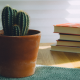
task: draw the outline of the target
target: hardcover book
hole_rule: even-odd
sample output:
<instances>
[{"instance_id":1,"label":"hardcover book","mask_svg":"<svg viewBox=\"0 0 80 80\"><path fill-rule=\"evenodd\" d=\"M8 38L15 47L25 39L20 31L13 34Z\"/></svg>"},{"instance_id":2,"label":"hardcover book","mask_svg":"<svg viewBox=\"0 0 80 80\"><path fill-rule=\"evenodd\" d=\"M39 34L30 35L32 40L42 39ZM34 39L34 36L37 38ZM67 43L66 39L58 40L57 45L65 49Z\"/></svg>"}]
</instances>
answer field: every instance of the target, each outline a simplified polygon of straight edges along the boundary
<instances>
[{"instance_id":1,"label":"hardcover book","mask_svg":"<svg viewBox=\"0 0 80 80\"><path fill-rule=\"evenodd\" d=\"M51 47L51 51L57 51L66 52L79 53L80 53L80 47L73 47L61 46L55 46L58 44L52 44Z\"/></svg>"},{"instance_id":2,"label":"hardcover book","mask_svg":"<svg viewBox=\"0 0 80 80\"><path fill-rule=\"evenodd\" d=\"M66 23L62 24L53 25L54 27L54 33L58 33L71 34L80 35L80 23Z\"/></svg>"},{"instance_id":3,"label":"hardcover book","mask_svg":"<svg viewBox=\"0 0 80 80\"><path fill-rule=\"evenodd\" d=\"M80 41L73 41L61 40L57 40L57 46L66 46L77 47L77 46L80 47Z\"/></svg>"},{"instance_id":4,"label":"hardcover book","mask_svg":"<svg viewBox=\"0 0 80 80\"><path fill-rule=\"evenodd\" d=\"M60 36L60 40L69 40L76 41L80 41L80 35L76 35L64 34L59 34Z\"/></svg>"}]
</instances>

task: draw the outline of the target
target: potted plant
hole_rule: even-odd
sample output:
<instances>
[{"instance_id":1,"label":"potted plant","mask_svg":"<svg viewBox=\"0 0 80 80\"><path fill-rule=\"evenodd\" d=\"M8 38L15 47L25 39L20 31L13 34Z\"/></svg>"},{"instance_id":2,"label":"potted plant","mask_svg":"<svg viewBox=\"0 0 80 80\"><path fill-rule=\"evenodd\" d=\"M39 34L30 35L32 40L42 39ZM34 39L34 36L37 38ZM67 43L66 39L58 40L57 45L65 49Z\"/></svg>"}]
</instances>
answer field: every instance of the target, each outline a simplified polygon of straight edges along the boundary
<instances>
[{"instance_id":1,"label":"potted plant","mask_svg":"<svg viewBox=\"0 0 80 80\"><path fill-rule=\"evenodd\" d=\"M2 11L2 20L3 30L0 30L0 75L7 77L12 77L16 78L21 77L26 77L34 74L35 70L35 68L38 52L41 35L41 32L37 30L32 30L27 28L29 28L29 18L28 14L23 11L18 11L14 9L13 9L9 6L5 6Z\"/></svg>"}]
</instances>

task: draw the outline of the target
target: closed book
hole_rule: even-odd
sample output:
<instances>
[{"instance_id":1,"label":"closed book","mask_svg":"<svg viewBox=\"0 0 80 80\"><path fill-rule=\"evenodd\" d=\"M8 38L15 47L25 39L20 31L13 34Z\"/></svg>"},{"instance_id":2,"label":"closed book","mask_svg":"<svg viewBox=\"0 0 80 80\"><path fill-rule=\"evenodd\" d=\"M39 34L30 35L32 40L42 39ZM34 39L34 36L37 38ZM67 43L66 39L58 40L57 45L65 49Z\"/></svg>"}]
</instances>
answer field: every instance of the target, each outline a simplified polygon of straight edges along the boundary
<instances>
[{"instance_id":1,"label":"closed book","mask_svg":"<svg viewBox=\"0 0 80 80\"><path fill-rule=\"evenodd\" d=\"M79 46L80 48L80 41L73 41L61 40L57 40L57 46L69 46L74 47Z\"/></svg>"},{"instance_id":2,"label":"closed book","mask_svg":"<svg viewBox=\"0 0 80 80\"><path fill-rule=\"evenodd\" d=\"M56 44L52 44L51 47L51 51L57 51L66 52L79 53L80 53L80 47L73 47L61 46L57 46Z\"/></svg>"},{"instance_id":3,"label":"closed book","mask_svg":"<svg viewBox=\"0 0 80 80\"><path fill-rule=\"evenodd\" d=\"M62 24L53 25L54 27L54 33L58 33L71 34L80 35L80 23L66 23Z\"/></svg>"},{"instance_id":4,"label":"closed book","mask_svg":"<svg viewBox=\"0 0 80 80\"><path fill-rule=\"evenodd\" d=\"M60 38L58 39L63 40L69 40L76 41L80 41L80 35L76 35L64 34L60 34Z\"/></svg>"}]
</instances>

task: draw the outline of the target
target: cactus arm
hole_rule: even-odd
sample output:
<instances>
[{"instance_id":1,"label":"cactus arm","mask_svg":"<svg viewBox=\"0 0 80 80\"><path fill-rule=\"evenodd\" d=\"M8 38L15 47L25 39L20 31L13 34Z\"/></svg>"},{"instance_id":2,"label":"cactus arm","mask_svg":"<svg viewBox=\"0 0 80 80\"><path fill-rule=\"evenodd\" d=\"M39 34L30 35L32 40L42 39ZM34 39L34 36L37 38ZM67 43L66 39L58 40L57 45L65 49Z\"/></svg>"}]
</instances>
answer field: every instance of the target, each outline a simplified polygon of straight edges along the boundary
<instances>
[{"instance_id":1,"label":"cactus arm","mask_svg":"<svg viewBox=\"0 0 80 80\"><path fill-rule=\"evenodd\" d=\"M13 24L16 24L16 22L17 10L15 9L13 9Z\"/></svg>"},{"instance_id":2,"label":"cactus arm","mask_svg":"<svg viewBox=\"0 0 80 80\"><path fill-rule=\"evenodd\" d=\"M17 15L17 23L19 26L21 30L21 35L26 35L24 33L26 25L26 16L25 12L21 11L19 11Z\"/></svg>"},{"instance_id":3,"label":"cactus arm","mask_svg":"<svg viewBox=\"0 0 80 80\"><path fill-rule=\"evenodd\" d=\"M5 7L2 12L2 22L4 33L4 35L8 35L8 27L7 29L6 24L5 21L6 23L5 17L6 19L5 13L5 9L4 11Z\"/></svg>"},{"instance_id":4,"label":"cactus arm","mask_svg":"<svg viewBox=\"0 0 80 80\"><path fill-rule=\"evenodd\" d=\"M23 24L24 22L22 30L22 35L25 35L26 31L26 27L27 23L26 24L27 21L26 14L22 14L24 15L23 20Z\"/></svg>"},{"instance_id":5,"label":"cactus arm","mask_svg":"<svg viewBox=\"0 0 80 80\"><path fill-rule=\"evenodd\" d=\"M11 32L13 24L13 12L12 8L9 7L8 15L9 13L8 18L8 23L9 35L11 35Z\"/></svg>"},{"instance_id":6,"label":"cactus arm","mask_svg":"<svg viewBox=\"0 0 80 80\"><path fill-rule=\"evenodd\" d=\"M12 28L12 36L20 36L20 29L18 25L14 25Z\"/></svg>"},{"instance_id":7,"label":"cactus arm","mask_svg":"<svg viewBox=\"0 0 80 80\"><path fill-rule=\"evenodd\" d=\"M28 33L29 23L29 17L25 12L21 11L19 11L17 15L17 23L19 26L21 30L21 34L22 36L27 34Z\"/></svg>"},{"instance_id":8,"label":"cactus arm","mask_svg":"<svg viewBox=\"0 0 80 80\"><path fill-rule=\"evenodd\" d=\"M24 34L27 35L29 27L29 17L26 13L26 25L25 29Z\"/></svg>"},{"instance_id":9,"label":"cactus arm","mask_svg":"<svg viewBox=\"0 0 80 80\"><path fill-rule=\"evenodd\" d=\"M25 34L29 33L28 32L29 26L29 16L27 15L26 14L27 20L26 32Z\"/></svg>"},{"instance_id":10,"label":"cactus arm","mask_svg":"<svg viewBox=\"0 0 80 80\"><path fill-rule=\"evenodd\" d=\"M11 7L8 6L4 7L4 8L2 12L2 23L5 36L6 35L10 35L11 33L11 28L13 24L13 11Z\"/></svg>"}]
</instances>

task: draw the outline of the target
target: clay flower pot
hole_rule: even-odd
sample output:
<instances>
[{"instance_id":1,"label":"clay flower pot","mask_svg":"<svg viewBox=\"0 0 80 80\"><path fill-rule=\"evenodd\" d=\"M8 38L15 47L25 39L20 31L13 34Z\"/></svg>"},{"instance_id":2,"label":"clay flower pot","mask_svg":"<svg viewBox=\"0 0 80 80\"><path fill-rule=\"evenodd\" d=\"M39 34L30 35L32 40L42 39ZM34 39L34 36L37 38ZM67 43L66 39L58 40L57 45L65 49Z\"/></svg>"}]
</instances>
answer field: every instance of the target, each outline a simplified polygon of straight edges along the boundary
<instances>
[{"instance_id":1,"label":"clay flower pot","mask_svg":"<svg viewBox=\"0 0 80 80\"><path fill-rule=\"evenodd\" d=\"M29 31L28 35L24 36L7 36L3 35L3 33L3 31L0 31L0 33L1 35L2 34L1 36L0 34L0 71L0 75L7 77L12 77L16 78L21 77L26 77L34 74L35 70L35 68L38 52L39 46L41 35L40 31L36 30L29 30Z\"/></svg>"}]
</instances>

